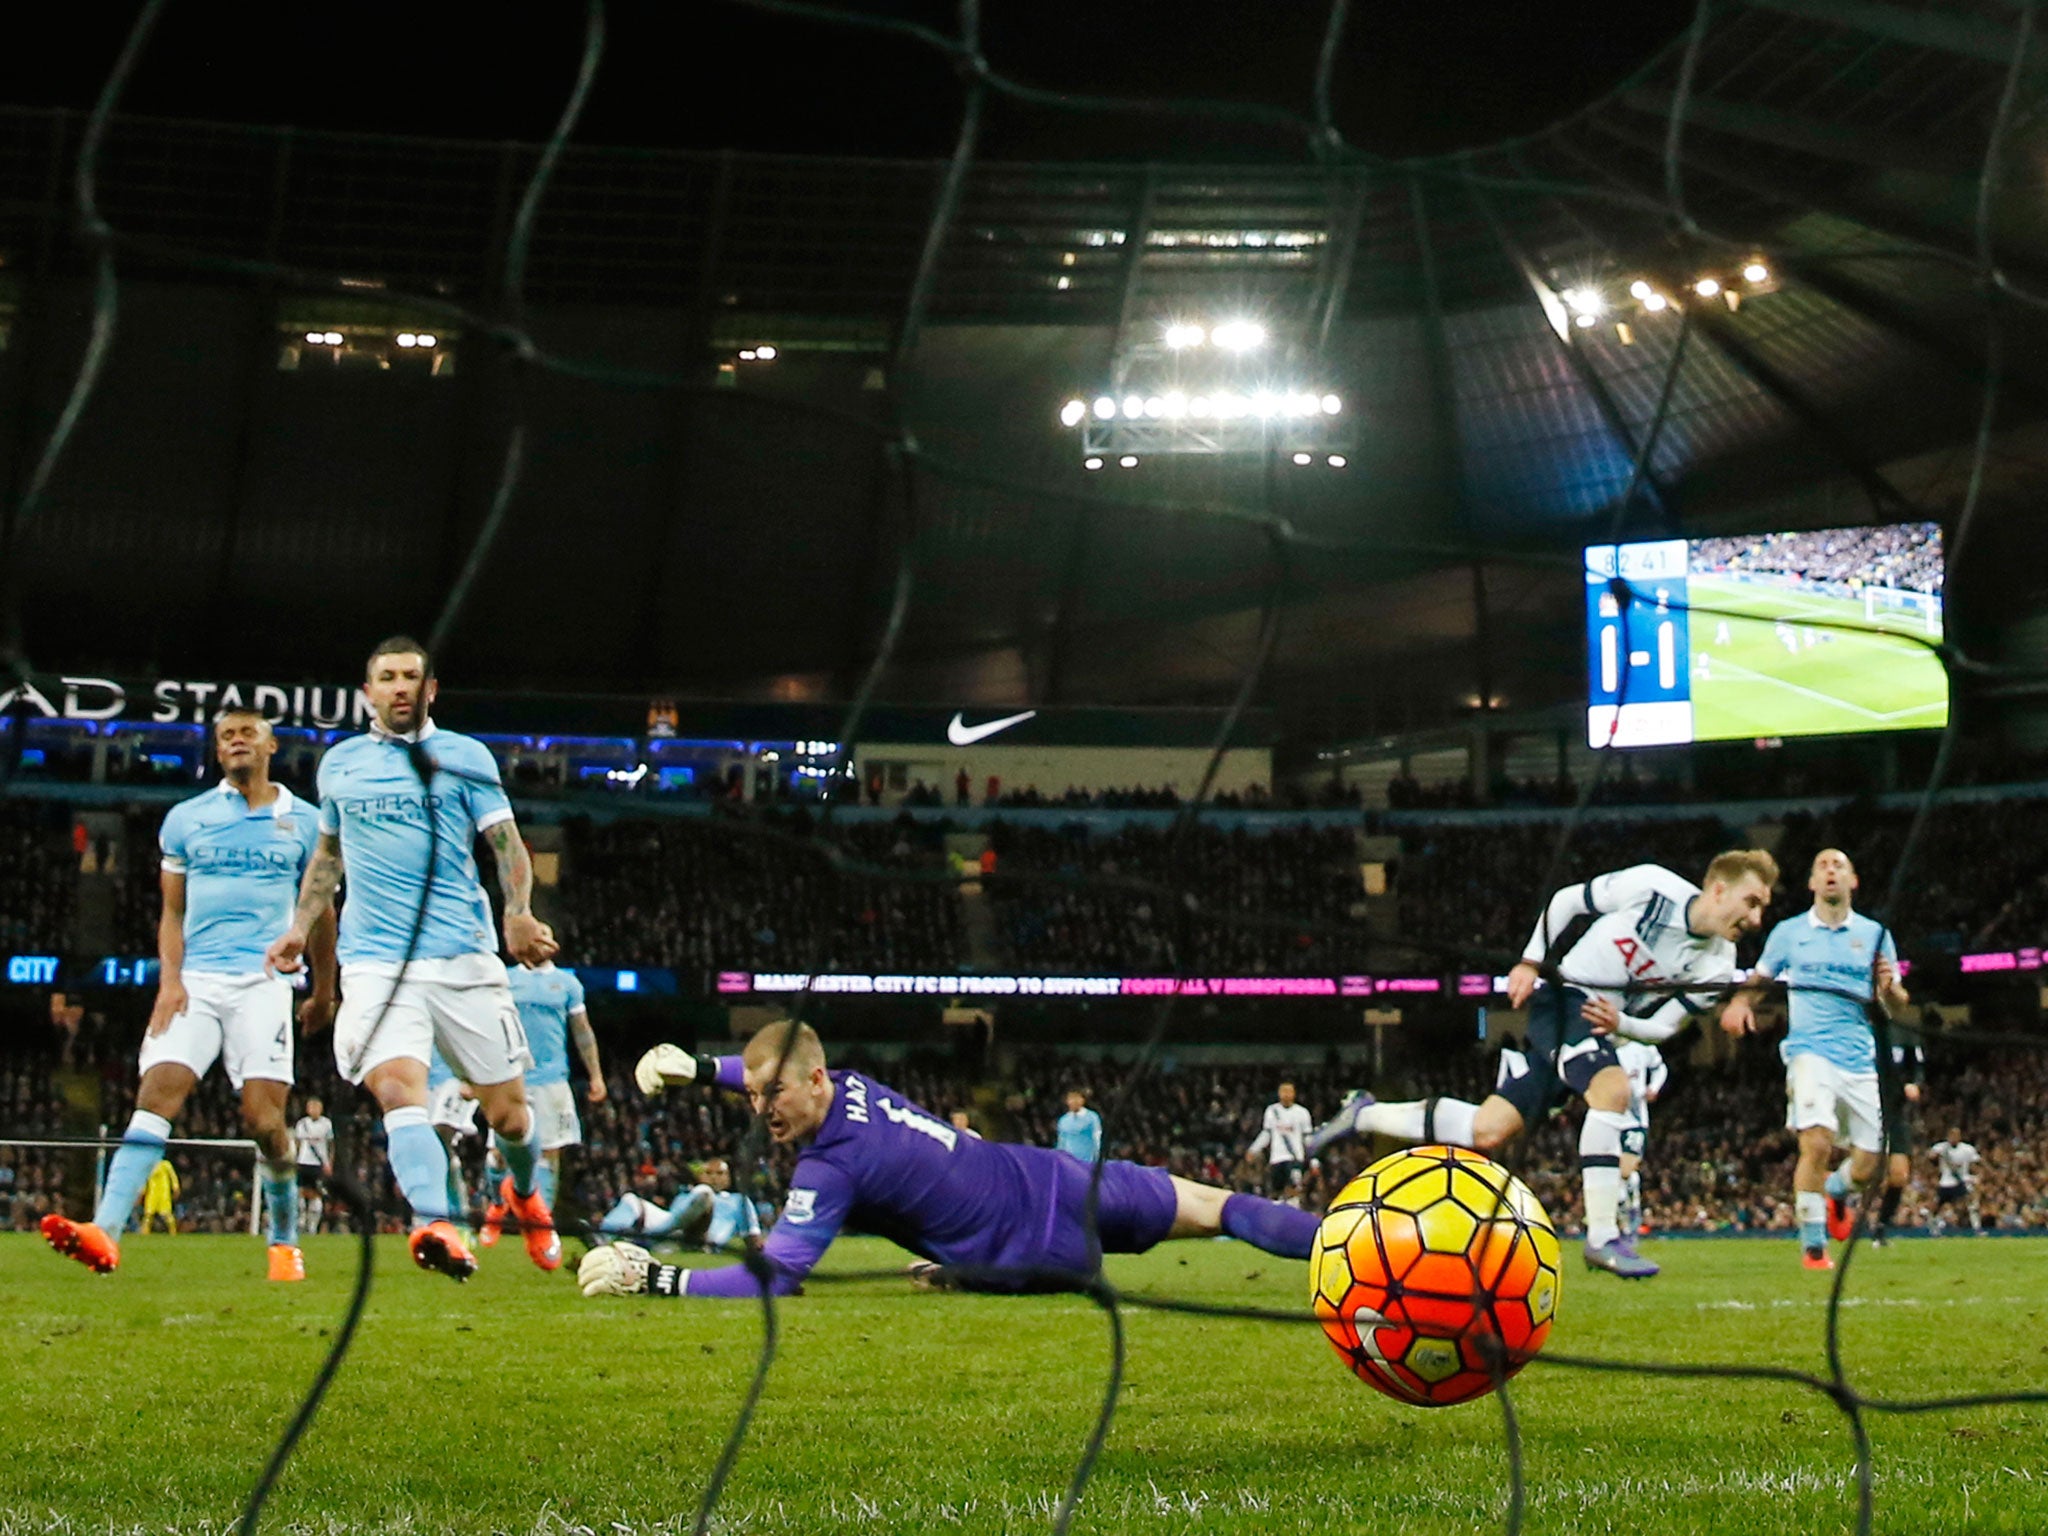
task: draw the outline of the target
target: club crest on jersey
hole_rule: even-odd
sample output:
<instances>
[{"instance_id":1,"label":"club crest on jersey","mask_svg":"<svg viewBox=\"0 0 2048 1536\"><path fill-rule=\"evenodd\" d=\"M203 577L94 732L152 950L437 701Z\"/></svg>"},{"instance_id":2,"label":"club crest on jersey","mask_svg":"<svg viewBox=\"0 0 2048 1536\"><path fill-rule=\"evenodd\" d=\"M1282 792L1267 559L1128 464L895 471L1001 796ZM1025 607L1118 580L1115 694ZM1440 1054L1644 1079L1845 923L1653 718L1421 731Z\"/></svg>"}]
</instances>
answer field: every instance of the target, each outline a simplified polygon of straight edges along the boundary
<instances>
[{"instance_id":1,"label":"club crest on jersey","mask_svg":"<svg viewBox=\"0 0 2048 1536\"><path fill-rule=\"evenodd\" d=\"M789 1191L783 1214L784 1219L795 1224L804 1224L814 1220L816 1191L805 1188L794 1188Z\"/></svg>"}]
</instances>

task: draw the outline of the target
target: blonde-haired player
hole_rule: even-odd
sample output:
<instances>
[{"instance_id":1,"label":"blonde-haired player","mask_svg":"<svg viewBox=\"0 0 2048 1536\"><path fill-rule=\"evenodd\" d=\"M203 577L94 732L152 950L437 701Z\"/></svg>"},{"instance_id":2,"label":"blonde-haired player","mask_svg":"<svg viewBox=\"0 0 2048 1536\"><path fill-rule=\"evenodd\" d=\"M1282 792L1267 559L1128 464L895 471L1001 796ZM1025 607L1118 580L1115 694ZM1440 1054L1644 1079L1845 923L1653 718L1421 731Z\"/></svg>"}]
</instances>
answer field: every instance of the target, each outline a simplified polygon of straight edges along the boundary
<instances>
[{"instance_id":1,"label":"blonde-haired player","mask_svg":"<svg viewBox=\"0 0 2048 1536\"><path fill-rule=\"evenodd\" d=\"M1360 1089L1310 1139L1310 1157L1347 1135L1376 1133L1411 1142L1442 1142L1491 1152L1544 1116L1561 1097L1577 1094L1587 1105L1579 1143L1588 1265L1627 1278L1651 1278L1659 1266L1638 1256L1619 1224L1622 1152L1630 1124L1630 1082L1615 1053L1613 1035L1655 1042L1673 1035L1711 1000L1687 995L1736 979L1735 942L1760 926L1778 870L1767 850L1724 851L1710 863L1699 887L1660 865L1642 864L1561 889L1553 895L1507 981L1510 1006L1529 1006L1527 1071L1510 1078L1480 1105L1445 1097L1382 1105ZM1543 968L1566 928L1585 916L1594 919L1557 967L1558 985L1543 982Z\"/></svg>"}]
</instances>

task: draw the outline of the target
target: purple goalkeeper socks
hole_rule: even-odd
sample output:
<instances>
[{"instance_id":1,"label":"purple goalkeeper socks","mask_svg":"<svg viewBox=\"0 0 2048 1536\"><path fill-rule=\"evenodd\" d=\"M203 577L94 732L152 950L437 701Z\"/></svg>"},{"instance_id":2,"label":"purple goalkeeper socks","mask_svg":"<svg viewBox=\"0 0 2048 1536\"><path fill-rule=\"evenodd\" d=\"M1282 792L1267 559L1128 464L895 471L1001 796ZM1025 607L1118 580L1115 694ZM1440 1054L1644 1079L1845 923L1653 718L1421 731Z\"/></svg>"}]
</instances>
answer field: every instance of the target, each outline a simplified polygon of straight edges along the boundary
<instances>
[{"instance_id":1,"label":"purple goalkeeper socks","mask_svg":"<svg viewBox=\"0 0 2048 1536\"><path fill-rule=\"evenodd\" d=\"M1320 1224L1319 1216L1285 1204L1246 1194L1234 1194L1225 1201L1221 1223L1224 1232L1263 1250L1280 1256L1305 1259L1311 1254Z\"/></svg>"}]
</instances>

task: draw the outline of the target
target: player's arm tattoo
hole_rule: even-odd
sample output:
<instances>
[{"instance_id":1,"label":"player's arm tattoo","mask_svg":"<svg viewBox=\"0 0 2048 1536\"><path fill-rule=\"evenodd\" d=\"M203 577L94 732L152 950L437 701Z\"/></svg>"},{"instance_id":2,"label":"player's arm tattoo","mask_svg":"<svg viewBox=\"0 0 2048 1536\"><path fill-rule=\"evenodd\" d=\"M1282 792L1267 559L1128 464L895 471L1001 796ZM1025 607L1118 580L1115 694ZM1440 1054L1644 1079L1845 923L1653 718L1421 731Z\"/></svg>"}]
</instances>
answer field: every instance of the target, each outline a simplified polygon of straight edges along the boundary
<instances>
[{"instance_id":1,"label":"player's arm tattoo","mask_svg":"<svg viewBox=\"0 0 2048 1536\"><path fill-rule=\"evenodd\" d=\"M331 909L343 873L343 859L339 835L322 832L305 872L294 916L294 926L303 933L310 934L318 920Z\"/></svg>"},{"instance_id":2,"label":"player's arm tattoo","mask_svg":"<svg viewBox=\"0 0 2048 1536\"><path fill-rule=\"evenodd\" d=\"M493 852L504 902L504 915L508 916L531 916L532 866L530 856L513 820L507 819L494 824L484 834Z\"/></svg>"},{"instance_id":3,"label":"player's arm tattoo","mask_svg":"<svg viewBox=\"0 0 2048 1536\"><path fill-rule=\"evenodd\" d=\"M586 1010L578 1010L568 1014L568 1024L571 1040L590 1077L594 1080L602 1079L601 1062L593 1029Z\"/></svg>"}]
</instances>

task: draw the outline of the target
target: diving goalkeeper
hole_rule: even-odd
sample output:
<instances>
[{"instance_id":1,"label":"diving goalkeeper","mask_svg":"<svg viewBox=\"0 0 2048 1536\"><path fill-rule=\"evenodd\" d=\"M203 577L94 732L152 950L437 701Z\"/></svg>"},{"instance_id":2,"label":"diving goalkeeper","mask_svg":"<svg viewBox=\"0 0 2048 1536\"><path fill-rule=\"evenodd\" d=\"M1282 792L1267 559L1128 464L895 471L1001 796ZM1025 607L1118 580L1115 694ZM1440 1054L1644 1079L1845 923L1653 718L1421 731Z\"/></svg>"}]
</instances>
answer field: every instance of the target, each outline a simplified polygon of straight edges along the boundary
<instances>
[{"instance_id":1,"label":"diving goalkeeper","mask_svg":"<svg viewBox=\"0 0 2048 1536\"><path fill-rule=\"evenodd\" d=\"M755 1034L740 1057L692 1056L669 1044L644 1055L635 1076L648 1093L674 1083L707 1082L746 1092L777 1143L802 1145L783 1212L761 1251L773 1293L793 1294L844 1225L888 1238L944 1269L943 1283L955 1288L997 1291L1071 1289L1096 1270L1085 1218L1092 1168L1055 1149L991 1142L964 1132L862 1073L828 1069L822 1044L810 1026L777 1021ZM1100 1250L1141 1253L1164 1239L1233 1235L1279 1257L1308 1258L1320 1217L1283 1204L1182 1179L1158 1168L1107 1160L1101 1166L1097 1219ZM747 1264L694 1269L657 1264L643 1248L624 1243L594 1249L583 1259L578 1278L585 1295L760 1297L762 1284Z\"/></svg>"}]
</instances>

